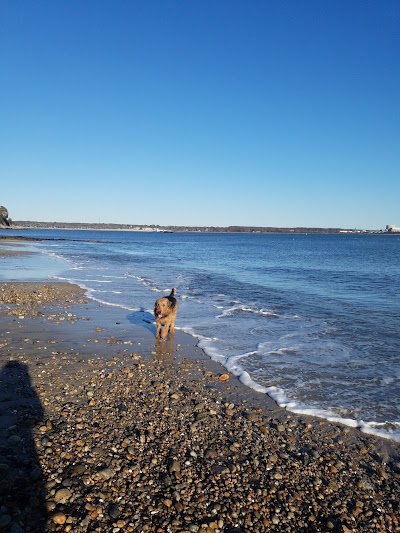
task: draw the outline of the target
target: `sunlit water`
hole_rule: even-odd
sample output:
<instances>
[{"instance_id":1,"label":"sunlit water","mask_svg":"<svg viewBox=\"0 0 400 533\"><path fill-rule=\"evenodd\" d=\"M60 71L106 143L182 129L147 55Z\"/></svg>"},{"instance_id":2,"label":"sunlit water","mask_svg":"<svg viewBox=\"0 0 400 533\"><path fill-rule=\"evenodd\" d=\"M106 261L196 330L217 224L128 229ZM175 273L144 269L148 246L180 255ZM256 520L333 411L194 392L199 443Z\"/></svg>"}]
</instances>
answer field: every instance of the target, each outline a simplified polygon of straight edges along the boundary
<instances>
[{"instance_id":1,"label":"sunlit water","mask_svg":"<svg viewBox=\"0 0 400 533\"><path fill-rule=\"evenodd\" d=\"M400 237L385 235L291 235L69 231L12 231L6 233L59 239L29 244L44 253L45 261L60 257L67 261L57 263L60 270L56 277L76 283L87 289L90 297L120 308L121 312L142 311L144 319L149 319L156 298L176 287L179 303L177 326L194 336L208 355L223 364L249 386L269 394L281 405L294 412L313 414L359 427L363 430L400 440Z\"/></svg>"}]
</instances>

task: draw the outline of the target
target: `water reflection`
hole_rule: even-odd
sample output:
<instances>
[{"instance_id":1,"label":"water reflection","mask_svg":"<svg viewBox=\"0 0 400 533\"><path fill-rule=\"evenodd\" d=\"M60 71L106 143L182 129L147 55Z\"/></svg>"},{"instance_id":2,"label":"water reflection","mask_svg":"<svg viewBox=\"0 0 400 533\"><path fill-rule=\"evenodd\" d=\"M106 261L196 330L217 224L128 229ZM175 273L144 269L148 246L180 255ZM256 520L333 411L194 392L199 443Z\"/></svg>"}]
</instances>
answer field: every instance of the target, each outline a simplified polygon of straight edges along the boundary
<instances>
[{"instance_id":1,"label":"water reflection","mask_svg":"<svg viewBox=\"0 0 400 533\"><path fill-rule=\"evenodd\" d=\"M155 356L159 359L165 362L172 362L173 358L173 355L176 350L176 346L175 344L173 335L168 335L167 339L163 339L155 338Z\"/></svg>"}]
</instances>

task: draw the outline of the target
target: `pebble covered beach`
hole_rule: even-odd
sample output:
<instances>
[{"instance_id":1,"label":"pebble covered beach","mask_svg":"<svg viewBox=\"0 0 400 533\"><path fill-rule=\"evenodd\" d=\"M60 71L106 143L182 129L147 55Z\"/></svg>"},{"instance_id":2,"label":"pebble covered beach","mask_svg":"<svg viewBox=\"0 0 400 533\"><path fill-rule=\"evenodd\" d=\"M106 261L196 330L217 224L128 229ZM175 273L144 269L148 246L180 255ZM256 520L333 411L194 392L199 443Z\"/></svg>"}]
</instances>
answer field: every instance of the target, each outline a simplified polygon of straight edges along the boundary
<instances>
[{"instance_id":1,"label":"pebble covered beach","mask_svg":"<svg viewBox=\"0 0 400 533\"><path fill-rule=\"evenodd\" d=\"M400 444L317 418L296 415L278 407L266 396L249 390L204 355L190 337L178 331L170 341L156 341L151 330L129 324L114 310L88 300L78 286L61 283L0 283L0 532L109 532L202 533L399 531Z\"/></svg>"}]
</instances>

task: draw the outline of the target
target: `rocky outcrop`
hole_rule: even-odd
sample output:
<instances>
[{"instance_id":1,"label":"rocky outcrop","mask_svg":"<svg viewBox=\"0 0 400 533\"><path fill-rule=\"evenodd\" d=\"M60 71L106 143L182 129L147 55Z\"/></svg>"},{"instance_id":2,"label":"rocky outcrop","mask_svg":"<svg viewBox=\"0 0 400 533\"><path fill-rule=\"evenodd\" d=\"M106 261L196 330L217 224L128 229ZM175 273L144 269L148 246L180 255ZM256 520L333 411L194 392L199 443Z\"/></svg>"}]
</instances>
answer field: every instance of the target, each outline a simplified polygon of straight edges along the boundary
<instances>
[{"instance_id":1,"label":"rocky outcrop","mask_svg":"<svg viewBox=\"0 0 400 533\"><path fill-rule=\"evenodd\" d=\"M9 218L8 211L5 207L1 206L0 207L0 227L5 226L9 227L11 224L11 219Z\"/></svg>"}]
</instances>

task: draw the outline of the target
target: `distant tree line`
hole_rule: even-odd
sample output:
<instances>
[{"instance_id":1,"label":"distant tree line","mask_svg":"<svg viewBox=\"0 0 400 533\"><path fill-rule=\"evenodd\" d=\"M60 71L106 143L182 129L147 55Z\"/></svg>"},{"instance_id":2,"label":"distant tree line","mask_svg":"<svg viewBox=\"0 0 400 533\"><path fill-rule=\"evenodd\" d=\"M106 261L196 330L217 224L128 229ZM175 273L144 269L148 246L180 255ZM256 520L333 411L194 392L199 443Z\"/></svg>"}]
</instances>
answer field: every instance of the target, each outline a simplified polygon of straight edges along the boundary
<instances>
[{"instance_id":1,"label":"distant tree line","mask_svg":"<svg viewBox=\"0 0 400 533\"><path fill-rule=\"evenodd\" d=\"M169 226L134 224L94 223L50 222L24 221L14 221L13 226L18 228L51 229L82 229L105 230L132 230L144 231L193 232L224 233L325 233L337 233L345 231L352 232L356 230L335 228L290 227L271 227L249 226L228 226L224 227L216 226Z\"/></svg>"}]
</instances>

